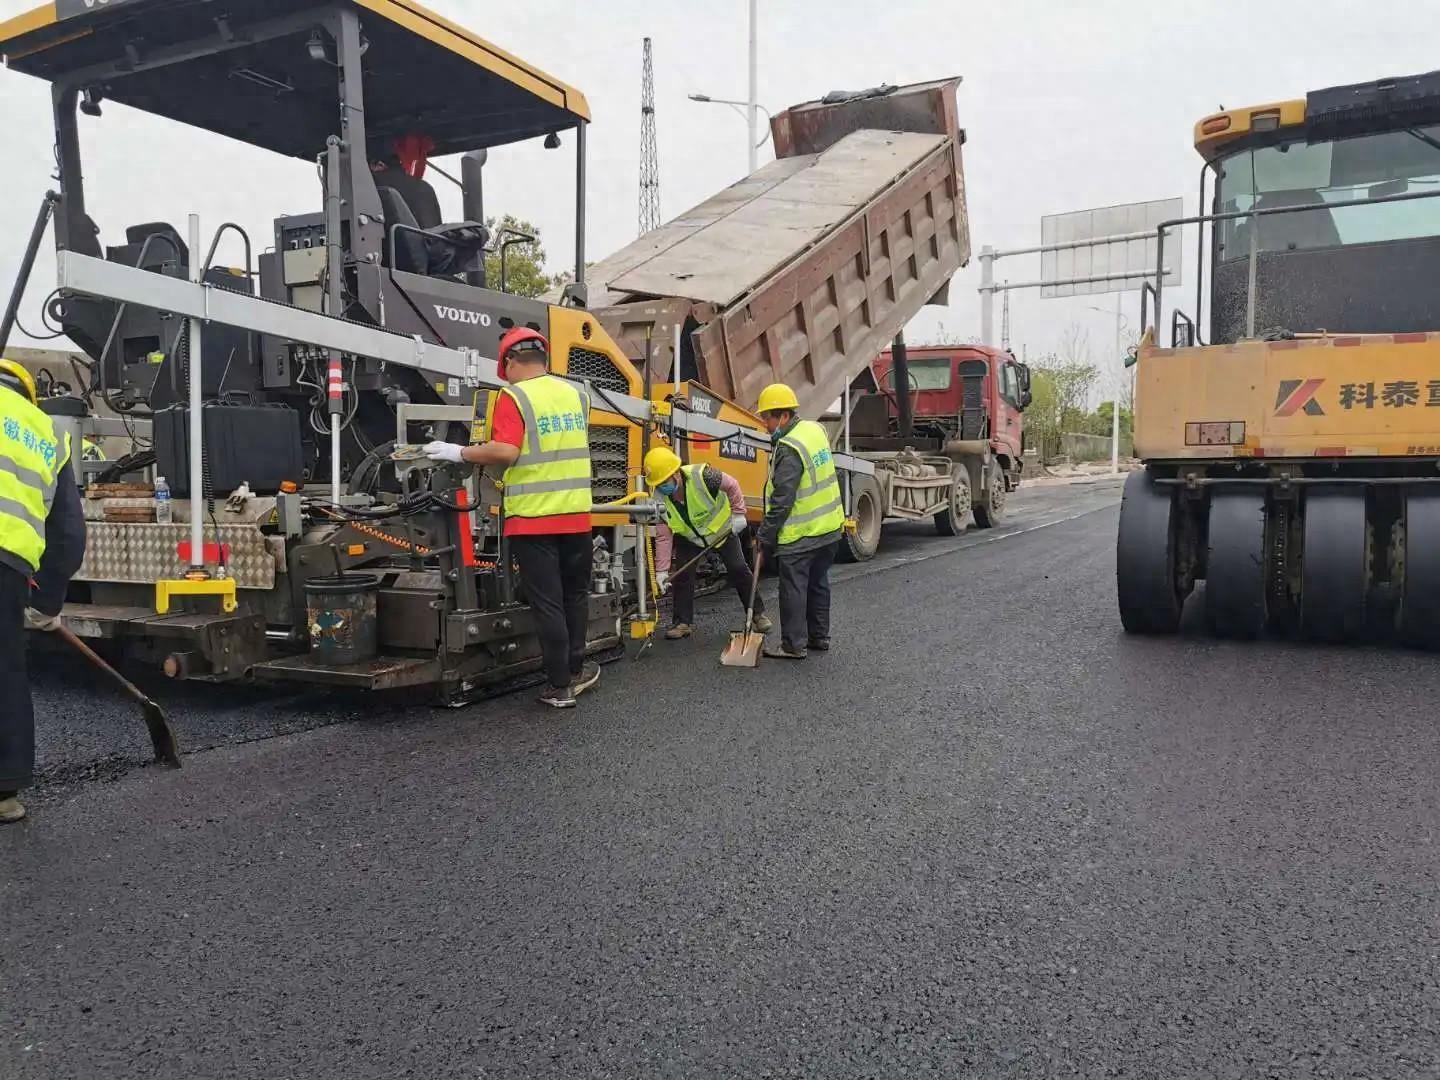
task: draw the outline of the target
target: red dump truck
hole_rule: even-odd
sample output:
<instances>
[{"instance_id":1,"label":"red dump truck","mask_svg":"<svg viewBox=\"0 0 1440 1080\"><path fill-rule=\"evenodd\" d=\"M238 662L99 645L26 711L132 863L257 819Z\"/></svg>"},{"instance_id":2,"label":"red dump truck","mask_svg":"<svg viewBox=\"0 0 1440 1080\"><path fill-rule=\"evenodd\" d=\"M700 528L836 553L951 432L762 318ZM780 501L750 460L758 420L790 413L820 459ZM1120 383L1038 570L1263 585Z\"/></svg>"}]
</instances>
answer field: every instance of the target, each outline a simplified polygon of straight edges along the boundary
<instances>
[{"instance_id":1,"label":"red dump truck","mask_svg":"<svg viewBox=\"0 0 1440 1080\"><path fill-rule=\"evenodd\" d=\"M853 452L875 464L875 476L854 478L851 514L857 526L845 539L849 556L866 560L878 550L883 520L932 520L943 536L962 532L971 513L979 527L990 528L1002 519L1009 493L1018 485L1022 468L1023 410L1030 402L1030 372L1010 352L981 345L905 347L898 341L895 348L884 350L852 387L849 439Z\"/></svg>"},{"instance_id":2,"label":"red dump truck","mask_svg":"<svg viewBox=\"0 0 1440 1080\"><path fill-rule=\"evenodd\" d=\"M784 110L771 120L776 160L596 264L590 271L590 306L612 337L663 392L668 384L680 399L753 410L761 388L777 380L791 385L807 415L829 417L834 445L845 445L845 399L868 426L849 435L876 467L876 476L849 478L851 510L858 527L846 542L850 557L873 556L884 518L933 519L945 534L964 530L974 506L983 525L997 517L1019 447L1002 459L987 437L970 438L958 423L950 438L921 439L890 423L872 365L924 305L947 303L950 278L970 260L970 245L956 97L958 78L833 95ZM740 469L747 495L759 496L764 475Z\"/></svg>"}]
</instances>

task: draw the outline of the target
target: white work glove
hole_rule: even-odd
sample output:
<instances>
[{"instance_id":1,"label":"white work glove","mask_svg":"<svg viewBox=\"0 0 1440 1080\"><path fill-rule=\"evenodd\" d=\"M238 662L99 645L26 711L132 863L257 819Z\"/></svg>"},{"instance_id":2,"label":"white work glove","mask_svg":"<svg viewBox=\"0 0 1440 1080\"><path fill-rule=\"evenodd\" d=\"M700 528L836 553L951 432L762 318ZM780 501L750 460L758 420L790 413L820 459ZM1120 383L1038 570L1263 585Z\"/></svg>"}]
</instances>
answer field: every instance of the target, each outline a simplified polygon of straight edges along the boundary
<instances>
[{"instance_id":1,"label":"white work glove","mask_svg":"<svg viewBox=\"0 0 1440 1080\"><path fill-rule=\"evenodd\" d=\"M667 590L670 580L670 573L667 571L659 571L656 576L656 583L658 590L662 593Z\"/></svg>"},{"instance_id":2,"label":"white work glove","mask_svg":"<svg viewBox=\"0 0 1440 1080\"><path fill-rule=\"evenodd\" d=\"M736 514L731 517L730 524L731 531L735 536L739 536L743 534L747 526L747 518L742 514Z\"/></svg>"},{"instance_id":3,"label":"white work glove","mask_svg":"<svg viewBox=\"0 0 1440 1080\"><path fill-rule=\"evenodd\" d=\"M461 464L463 446L445 441L433 441L426 444L422 449L425 456L435 461L456 464Z\"/></svg>"},{"instance_id":4,"label":"white work glove","mask_svg":"<svg viewBox=\"0 0 1440 1080\"><path fill-rule=\"evenodd\" d=\"M59 615L47 615L33 608L25 608L25 624L27 628L38 631L52 632L60 627L61 620Z\"/></svg>"}]
</instances>

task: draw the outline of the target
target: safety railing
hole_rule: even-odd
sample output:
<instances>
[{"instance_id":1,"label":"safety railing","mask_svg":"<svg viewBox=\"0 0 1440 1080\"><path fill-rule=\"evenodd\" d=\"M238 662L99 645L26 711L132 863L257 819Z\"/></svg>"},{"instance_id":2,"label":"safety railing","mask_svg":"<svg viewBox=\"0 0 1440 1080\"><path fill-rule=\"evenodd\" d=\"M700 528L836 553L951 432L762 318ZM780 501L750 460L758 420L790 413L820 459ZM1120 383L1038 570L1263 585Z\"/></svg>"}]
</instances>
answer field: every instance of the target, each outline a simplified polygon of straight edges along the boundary
<instances>
[{"instance_id":1,"label":"safety railing","mask_svg":"<svg viewBox=\"0 0 1440 1080\"><path fill-rule=\"evenodd\" d=\"M1194 224L1202 227L1207 223L1244 220L1286 214L1336 210L1351 207L1407 202L1440 197L1440 190L1417 192L1405 192L1393 195L1311 203L1292 206L1263 208L1181 217L1162 222L1156 228L1156 272L1153 286L1148 283L1142 289L1141 327L1158 332L1158 328L1151 325L1148 314L1147 293L1152 294L1156 322L1160 319L1164 294L1163 270L1165 263L1166 232ZM1252 229L1249 284L1247 299L1247 324L1254 324L1256 289L1255 262L1258 252ZM1172 324L1172 347L1174 329Z\"/></svg>"}]
</instances>

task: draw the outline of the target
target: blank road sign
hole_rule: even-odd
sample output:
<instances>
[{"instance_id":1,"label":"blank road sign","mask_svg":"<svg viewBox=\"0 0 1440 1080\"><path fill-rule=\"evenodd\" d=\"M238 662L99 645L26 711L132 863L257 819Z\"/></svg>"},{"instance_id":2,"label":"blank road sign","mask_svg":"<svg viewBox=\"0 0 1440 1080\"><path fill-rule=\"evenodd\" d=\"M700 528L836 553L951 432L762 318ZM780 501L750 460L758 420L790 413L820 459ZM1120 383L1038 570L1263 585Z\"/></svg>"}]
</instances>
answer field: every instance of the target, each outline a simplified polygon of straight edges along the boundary
<instances>
[{"instance_id":1,"label":"blank road sign","mask_svg":"<svg viewBox=\"0 0 1440 1080\"><path fill-rule=\"evenodd\" d=\"M1183 217L1183 199L1175 198L1042 217L1042 246L1073 244L1079 245L1042 253L1042 297L1053 298L1139 289L1144 282L1154 280L1157 255L1156 227L1162 222ZM1181 284L1181 229L1166 231L1165 286ZM1145 238L1106 242L1106 238L1146 233ZM1104 279L1076 284L1059 284L1085 278Z\"/></svg>"}]
</instances>

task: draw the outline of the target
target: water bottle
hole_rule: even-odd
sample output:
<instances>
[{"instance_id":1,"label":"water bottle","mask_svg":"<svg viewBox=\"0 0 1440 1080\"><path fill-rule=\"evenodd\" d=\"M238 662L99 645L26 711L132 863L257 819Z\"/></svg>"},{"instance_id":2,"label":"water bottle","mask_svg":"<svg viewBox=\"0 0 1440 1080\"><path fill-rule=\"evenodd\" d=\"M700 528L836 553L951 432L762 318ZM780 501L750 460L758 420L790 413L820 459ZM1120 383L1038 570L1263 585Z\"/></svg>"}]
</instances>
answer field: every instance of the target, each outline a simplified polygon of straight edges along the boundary
<instances>
[{"instance_id":1,"label":"water bottle","mask_svg":"<svg viewBox=\"0 0 1440 1080\"><path fill-rule=\"evenodd\" d=\"M154 494L156 522L160 524L168 525L173 522L173 512L170 489L166 480L163 476L157 476L154 485Z\"/></svg>"}]
</instances>

